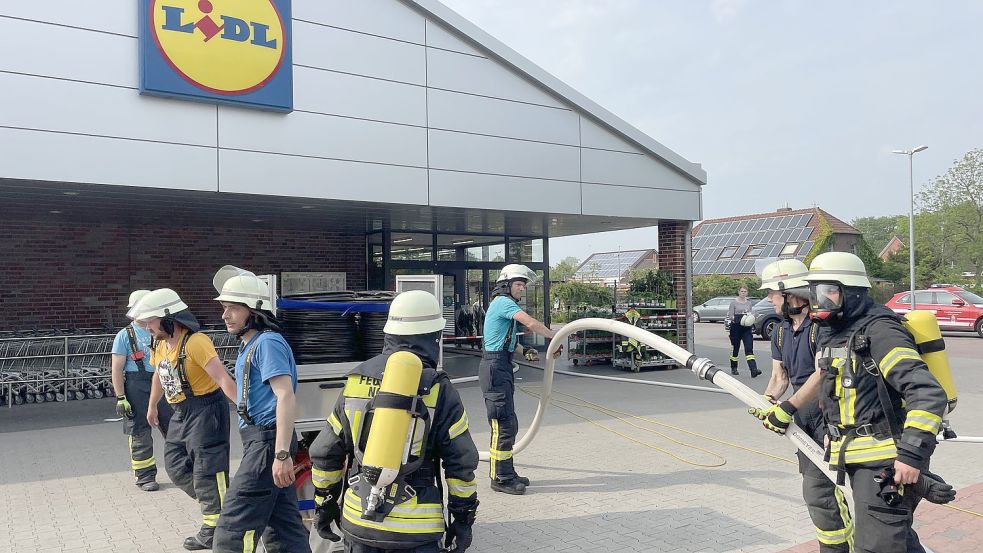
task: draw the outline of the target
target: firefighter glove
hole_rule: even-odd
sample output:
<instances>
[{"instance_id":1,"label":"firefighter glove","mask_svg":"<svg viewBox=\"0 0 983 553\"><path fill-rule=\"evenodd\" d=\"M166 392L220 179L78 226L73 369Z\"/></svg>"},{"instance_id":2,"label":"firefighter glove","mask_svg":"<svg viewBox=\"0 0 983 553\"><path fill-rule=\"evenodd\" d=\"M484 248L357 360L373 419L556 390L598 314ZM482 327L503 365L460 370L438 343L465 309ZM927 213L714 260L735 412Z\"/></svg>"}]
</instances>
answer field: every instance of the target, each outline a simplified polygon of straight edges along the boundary
<instances>
[{"instance_id":1,"label":"firefighter glove","mask_svg":"<svg viewBox=\"0 0 983 553\"><path fill-rule=\"evenodd\" d=\"M525 348L523 354L526 360L534 362L539 361L539 355L537 350L533 348Z\"/></svg>"},{"instance_id":2,"label":"firefighter glove","mask_svg":"<svg viewBox=\"0 0 983 553\"><path fill-rule=\"evenodd\" d=\"M133 411L132 407L130 403L127 399L125 395L117 396L116 412L117 416L129 418L133 418Z\"/></svg>"},{"instance_id":3,"label":"firefighter glove","mask_svg":"<svg viewBox=\"0 0 983 553\"><path fill-rule=\"evenodd\" d=\"M956 493L952 486L948 484L940 477L928 471L922 471L918 482L912 486L912 491L919 496L932 503L941 504L949 503L955 499Z\"/></svg>"},{"instance_id":4,"label":"firefighter glove","mask_svg":"<svg viewBox=\"0 0 983 553\"><path fill-rule=\"evenodd\" d=\"M447 528L445 534L443 551L447 553L462 553L470 547L473 537L472 527L476 517L476 505L474 509L463 511L451 511L452 522Z\"/></svg>"},{"instance_id":5,"label":"firefighter glove","mask_svg":"<svg viewBox=\"0 0 983 553\"><path fill-rule=\"evenodd\" d=\"M331 523L339 524L341 515L339 497L341 490L342 484L340 483L325 489L315 488L315 502L317 506L315 512L313 524L321 538L329 541L336 542L341 541L341 536L334 533L331 527Z\"/></svg>"},{"instance_id":6,"label":"firefighter glove","mask_svg":"<svg viewBox=\"0 0 983 553\"><path fill-rule=\"evenodd\" d=\"M780 404L772 406L768 411L763 423L764 427L781 435L785 434L793 419L793 416L797 410L789 401L785 401Z\"/></svg>"},{"instance_id":7,"label":"firefighter glove","mask_svg":"<svg viewBox=\"0 0 983 553\"><path fill-rule=\"evenodd\" d=\"M763 409L759 408L749 408L748 413L754 416L760 420L764 421L767 417L771 408L771 407ZM761 396L768 401L772 406L776 403L775 399L768 395Z\"/></svg>"}]
</instances>

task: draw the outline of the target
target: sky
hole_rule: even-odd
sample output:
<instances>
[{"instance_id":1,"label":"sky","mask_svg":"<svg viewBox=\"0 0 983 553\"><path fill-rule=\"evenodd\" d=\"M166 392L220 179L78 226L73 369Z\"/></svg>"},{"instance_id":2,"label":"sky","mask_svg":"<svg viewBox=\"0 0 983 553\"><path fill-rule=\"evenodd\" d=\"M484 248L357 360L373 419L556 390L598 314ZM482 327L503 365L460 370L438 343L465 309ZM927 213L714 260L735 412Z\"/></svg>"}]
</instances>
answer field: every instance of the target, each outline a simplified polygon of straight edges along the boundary
<instances>
[{"instance_id":1,"label":"sky","mask_svg":"<svg viewBox=\"0 0 983 553\"><path fill-rule=\"evenodd\" d=\"M848 222L858 217L908 213L908 158L890 152L924 144L930 148L914 156L915 193L967 152L983 145L983 2L968 0L937 2L893 0L811 2L747 0L442 0L445 4L555 76L692 162L700 163L709 175L703 191L703 215L708 218L772 211L787 204L793 208L820 207ZM551 263L571 255L583 261L592 252L657 247L656 229L638 229L550 240Z\"/></svg>"}]
</instances>

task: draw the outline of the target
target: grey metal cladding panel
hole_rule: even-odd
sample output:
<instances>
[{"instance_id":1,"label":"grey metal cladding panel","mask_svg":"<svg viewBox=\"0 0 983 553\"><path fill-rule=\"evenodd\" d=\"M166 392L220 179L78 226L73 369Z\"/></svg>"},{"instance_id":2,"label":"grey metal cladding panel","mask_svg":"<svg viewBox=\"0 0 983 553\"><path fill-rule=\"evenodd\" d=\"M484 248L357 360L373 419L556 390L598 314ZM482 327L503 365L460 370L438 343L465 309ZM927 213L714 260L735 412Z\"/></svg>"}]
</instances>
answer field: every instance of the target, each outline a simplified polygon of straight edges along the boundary
<instances>
[{"instance_id":1,"label":"grey metal cladding panel","mask_svg":"<svg viewBox=\"0 0 983 553\"><path fill-rule=\"evenodd\" d=\"M239 149L358 161L426 167L426 129L394 124L307 113L293 113L289 115L219 106L219 144L221 148Z\"/></svg>"},{"instance_id":2,"label":"grey metal cladding panel","mask_svg":"<svg viewBox=\"0 0 983 553\"><path fill-rule=\"evenodd\" d=\"M427 71L428 85L432 87L492 97L526 102L561 108L567 107L552 96L494 60L435 49L427 49Z\"/></svg>"},{"instance_id":3,"label":"grey metal cladding panel","mask_svg":"<svg viewBox=\"0 0 983 553\"><path fill-rule=\"evenodd\" d=\"M426 83L426 63L424 46L298 21L293 23L293 58L294 64L421 85Z\"/></svg>"},{"instance_id":4,"label":"grey metal cladding panel","mask_svg":"<svg viewBox=\"0 0 983 553\"><path fill-rule=\"evenodd\" d=\"M273 196L288 196L302 198L324 198L341 200L411 204L419 204L427 198L427 169L344 161L222 150L219 154L219 166L221 178L220 191Z\"/></svg>"},{"instance_id":5,"label":"grey metal cladding panel","mask_svg":"<svg viewBox=\"0 0 983 553\"><path fill-rule=\"evenodd\" d=\"M302 67L294 67L294 110L332 114L421 126L426 126L426 88L419 86Z\"/></svg>"},{"instance_id":6,"label":"grey metal cladding panel","mask_svg":"<svg viewBox=\"0 0 983 553\"><path fill-rule=\"evenodd\" d=\"M429 157L430 167L436 169L446 169L491 174L574 181L579 181L579 148L508 139L480 136L447 131L429 130Z\"/></svg>"},{"instance_id":7,"label":"grey metal cladding panel","mask_svg":"<svg viewBox=\"0 0 983 553\"><path fill-rule=\"evenodd\" d=\"M5 126L170 142L198 145L215 146L215 106L141 96L135 91L130 89L55 79L0 73L0 106L16 106L16 109L0 109L0 125Z\"/></svg>"},{"instance_id":8,"label":"grey metal cladding panel","mask_svg":"<svg viewBox=\"0 0 983 553\"><path fill-rule=\"evenodd\" d=\"M0 71L14 72L130 87L136 89L138 85L138 43L136 38L114 35L98 32L6 18L0 18ZM66 46L70 44L70 56L66 52Z\"/></svg>"},{"instance_id":9,"label":"grey metal cladding panel","mask_svg":"<svg viewBox=\"0 0 983 553\"><path fill-rule=\"evenodd\" d=\"M700 219L700 193L696 191L657 190L632 187L624 187L584 183L582 187L583 199L583 215L596 215L638 217L695 221Z\"/></svg>"},{"instance_id":10,"label":"grey metal cladding panel","mask_svg":"<svg viewBox=\"0 0 983 553\"><path fill-rule=\"evenodd\" d=\"M222 150L219 156L221 182L220 191L226 192L268 195L411 204L425 202L427 191L427 177L425 169L269 154Z\"/></svg>"},{"instance_id":11,"label":"grey metal cladding panel","mask_svg":"<svg viewBox=\"0 0 983 553\"><path fill-rule=\"evenodd\" d=\"M528 211L550 213L581 214L580 183L499 176L451 171L430 170L429 176L430 188L430 205L439 206L487 209L510 211ZM514 198L523 198L518 203ZM494 189L495 193L488 193Z\"/></svg>"},{"instance_id":12,"label":"grey metal cladding panel","mask_svg":"<svg viewBox=\"0 0 983 553\"><path fill-rule=\"evenodd\" d=\"M99 0L97 9L92 3L75 0L26 0L0 2L0 16L9 16L101 31L136 36L137 32L138 17L137 13L138 3L132 0Z\"/></svg>"},{"instance_id":13,"label":"grey metal cladding panel","mask_svg":"<svg viewBox=\"0 0 983 553\"><path fill-rule=\"evenodd\" d=\"M639 149L613 133L593 121L589 118L581 116L581 145L585 147L612 150L638 154L643 153Z\"/></svg>"},{"instance_id":14,"label":"grey metal cladding panel","mask_svg":"<svg viewBox=\"0 0 983 553\"><path fill-rule=\"evenodd\" d=\"M650 188L659 188L694 192L699 189L699 185L661 162L647 155L643 155L590 149L582 149L582 159L583 181L598 184L612 184Z\"/></svg>"},{"instance_id":15,"label":"grey metal cladding panel","mask_svg":"<svg viewBox=\"0 0 983 553\"><path fill-rule=\"evenodd\" d=\"M295 20L306 20L342 28L420 44L424 44L424 17L398 0L292 0L292 15Z\"/></svg>"},{"instance_id":16,"label":"grey metal cladding panel","mask_svg":"<svg viewBox=\"0 0 983 553\"><path fill-rule=\"evenodd\" d=\"M578 115L571 111L440 90L430 90L428 97L429 127L444 129L578 146Z\"/></svg>"},{"instance_id":17,"label":"grey metal cladding panel","mask_svg":"<svg viewBox=\"0 0 983 553\"><path fill-rule=\"evenodd\" d=\"M485 57L484 52L477 49L464 41L434 22L426 20L426 46L437 48L478 56Z\"/></svg>"},{"instance_id":18,"label":"grey metal cladding panel","mask_svg":"<svg viewBox=\"0 0 983 553\"><path fill-rule=\"evenodd\" d=\"M214 191L217 187L216 176L216 156L214 148L190 146L39 131L0 128L0 142L3 146L3 162L0 166L0 176L7 178L46 181L61 181L177 189Z\"/></svg>"}]
</instances>

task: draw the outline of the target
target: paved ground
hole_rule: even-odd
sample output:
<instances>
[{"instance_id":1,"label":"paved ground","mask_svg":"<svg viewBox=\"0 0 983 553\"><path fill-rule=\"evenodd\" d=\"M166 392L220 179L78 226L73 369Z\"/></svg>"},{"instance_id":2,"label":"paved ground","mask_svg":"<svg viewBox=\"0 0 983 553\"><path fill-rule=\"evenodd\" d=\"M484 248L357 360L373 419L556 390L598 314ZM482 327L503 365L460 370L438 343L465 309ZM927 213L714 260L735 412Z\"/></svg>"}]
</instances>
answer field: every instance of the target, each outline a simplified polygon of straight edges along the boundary
<instances>
[{"instance_id":1,"label":"paved ground","mask_svg":"<svg viewBox=\"0 0 983 553\"><path fill-rule=\"evenodd\" d=\"M816 551L812 528L798 492L800 484L789 443L762 428L728 395L557 376L556 390L644 419L619 420L614 413L579 407L571 409L579 416L553 408L538 439L518 457L518 469L535 482L525 497L491 493L484 478L479 479L480 511L472 551L594 551L743 552ZM197 506L169 483L161 469L162 492L142 493L133 486L119 423L101 422L112 415L112 401L95 400L65 404L22 406L0 412L0 494L9 508L0 509L0 552L179 552L181 539L198 528ZM980 367L983 339L956 334L947 340L962 398L953 418L956 429L967 435L983 435L983 372ZM983 512L983 446L972 444L942 444L932 463L937 472L964 491L954 505ZM980 550L982 518L932 505L918 512L919 532L936 552ZM698 324L698 352L724 365L729 352L721 324ZM482 450L489 438L478 384L465 384L460 389L472 418L472 434ZM646 380L701 385L691 373L681 370L627 374L604 366L577 369L586 373L625 376ZM521 425L529 424L537 399L524 393L516 395ZM518 384L533 393L542 373L522 368ZM765 377L750 381L743 366L741 379L762 390ZM766 343L758 341L759 357L766 358ZM234 436L233 453L240 449Z\"/></svg>"}]
</instances>

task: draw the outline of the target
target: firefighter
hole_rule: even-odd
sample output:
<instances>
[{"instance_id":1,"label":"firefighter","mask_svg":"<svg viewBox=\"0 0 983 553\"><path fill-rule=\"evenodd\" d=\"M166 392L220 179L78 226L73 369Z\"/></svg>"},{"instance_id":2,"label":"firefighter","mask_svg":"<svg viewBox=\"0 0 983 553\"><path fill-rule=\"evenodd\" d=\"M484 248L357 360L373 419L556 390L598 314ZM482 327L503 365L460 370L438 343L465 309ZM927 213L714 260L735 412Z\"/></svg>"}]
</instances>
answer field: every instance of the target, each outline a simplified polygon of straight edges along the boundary
<instances>
[{"instance_id":1,"label":"firefighter","mask_svg":"<svg viewBox=\"0 0 983 553\"><path fill-rule=\"evenodd\" d=\"M793 259L784 259L773 262L763 269L761 290L767 290L768 297L783 320L772 334L772 375L763 395L772 403L777 403L791 385L794 391L798 391L815 371L815 361L820 327L809 319L809 288L806 279L808 269L803 262ZM802 494L815 529L821 553L840 553L852 551L853 524L848 505L842 491L832 482L802 453L798 451L799 471L802 476ZM794 421L818 443L823 444L826 432L817 398L795 412ZM750 409L751 414L763 420L767 415L767 410Z\"/></svg>"},{"instance_id":2,"label":"firefighter","mask_svg":"<svg viewBox=\"0 0 983 553\"><path fill-rule=\"evenodd\" d=\"M219 270L213 281L223 308L223 320L229 333L236 335L242 343L236 363L238 425L244 449L242 460L227 492L215 532L213 550L224 553L254 551L261 535L267 552L310 553L309 533L303 524L298 508L293 459L298 447L293 427L297 412L295 392L298 378L296 364L290 347L282 336L280 327L274 316L268 285L252 273L227 265Z\"/></svg>"},{"instance_id":3,"label":"firefighter","mask_svg":"<svg viewBox=\"0 0 983 553\"><path fill-rule=\"evenodd\" d=\"M914 511L923 494L917 491L930 477L929 491L939 483L927 471L947 401L946 393L918 353L914 339L894 313L873 301L868 292L871 286L863 263L857 256L843 252L828 252L815 257L810 267L810 317L827 330L820 339L816 374L791 398L771 408L764 424L770 429L783 434L796 412L810 402L810 385L815 379L829 438L830 467L841 477L849 475L855 503L854 550L865 553L924 552L912 527Z\"/></svg>"},{"instance_id":4,"label":"firefighter","mask_svg":"<svg viewBox=\"0 0 983 553\"><path fill-rule=\"evenodd\" d=\"M517 495L524 494L529 482L528 478L521 477L515 472L512 450L518 430L518 422L514 405L514 380L512 358L517 346L523 349L518 343L518 324L522 324L530 330L549 339L554 336L554 332L521 309L519 305L527 285L535 281L536 274L525 265L509 264L501 270L492 293L492 299L485 317L483 332L484 340L484 352L478 369L479 381L484 397L491 433L489 453L491 488L496 491Z\"/></svg>"},{"instance_id":5,"label":"firefighter","mask_svg":"<svg viewBox=\"0 0 983 553\"><path fill-rule=\"evenodd\" d=\"M163 395L174 411L165 443L165 468L173 483L201 505L202 524L197 534L186 538L183 545L188 550L210 549L228 484L230 416L225 396L235 399L236 387L219 358L210 338L199 332L200 325L188 307L172 289L162 288L146 294L130 312L130 317L146 325L156 343L150 362L158 368L153 377L147 420L153 426L159 426L157 403Z\"/></svg>"},{"instance_id":6,"label":"firefighter","mask_svg":"<svg viewBox=\"0 0 983 553\"><path fill-rule=\"evenodd\" d=\"M152 339L149 332L143 327L133 321L117 333L113 341L111 363L112 383L117 399L116 414L123 419L123 431L128 437L131 465L138 489L150 492L159 490L159 485L156 481L157 469L151 428L147 422L147 413L154 367L150 361ZM160 433L166 438L172 410L162 399L157 406ZM150 290L137 290L130 294L127 308L131 309Z\"/></svg>"},{"instance_id":7,"label":"firefighter","mask_svg":"<svg viewBox=\"0 0 983 553\"><path fill-rule=\"evenodd\" d=\"M332 529L332 522L340 524L347 552L376 553L394 550L421 553L437 553L442 536L444 549L461 553L470 546L478 501L474 471L478 462L477 450L469 432L468 419L461 399L445 372L437 370L441 334L445 325L440 304L433 295L423 291L410 291L399 294L392 303L385 330L385 344L383 353L357 366L349 375L344 389L328 419L328 426L318 436L310 448L316 508L315 526L320 536L331 541L341 539ZM362 462L373 432L372 423L376 396L384 377L387 363L396 352L410 352L422 361L423 368L413 405L424 423L414 426L410 450L397 482L412 488L413 496L395 504L385 517L370 517L362 498L351 486L343 491L343 485L364 478ZM441 488L438 484L443 469L448 495L446 506L451 520L445 525ZM403 450L407 433L388 446Z\"/></svg>"},{"instance_id":8,"label":"firefighter","mask_svg":"<svg viewBox=\"0 0 983 553\"><path fill-rule=\"evenodd\" d=\"M732 352L730 358L730 367L732 375L738 375L739 352L743 343L746 361L749 367L751 377L755 378L762 373L757 367L756 358L753 351L753 327L754 317L752 313L753 304L748 299L748 288L742 285L739 289L738 296L729 306L725 325L732 347Z\"/></svg>"}]
</instances>

